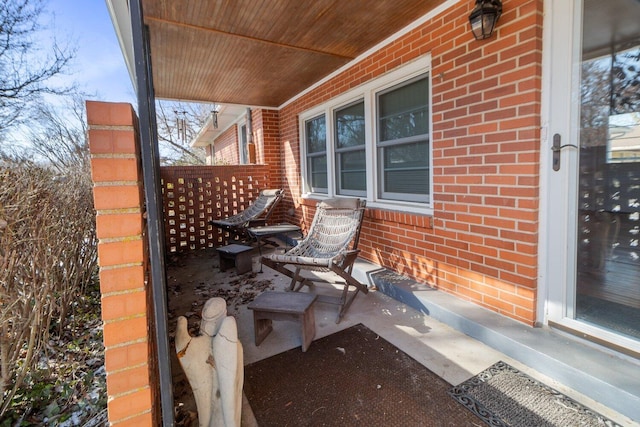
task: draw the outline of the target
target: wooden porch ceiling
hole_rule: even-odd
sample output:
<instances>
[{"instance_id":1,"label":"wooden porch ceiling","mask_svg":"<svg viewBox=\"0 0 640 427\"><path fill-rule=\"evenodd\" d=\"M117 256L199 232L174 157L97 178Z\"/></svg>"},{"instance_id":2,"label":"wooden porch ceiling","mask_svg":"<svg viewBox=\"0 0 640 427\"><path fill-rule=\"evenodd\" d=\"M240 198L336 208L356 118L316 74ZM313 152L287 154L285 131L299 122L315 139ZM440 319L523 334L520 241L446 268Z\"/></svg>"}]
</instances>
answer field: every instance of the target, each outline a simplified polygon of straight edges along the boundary
<instances>
[{"instance_id":1,"label":"wooden porch ceiling","mask_svg":"<svg viewBox=\"0 0 640 427\"><path fill-rule=\"evenodd\" d=\"M271 107L277 107L316 82L421 17L446 0L275 0L267 1L245 0L143 0L144 19L150 30L154 86L157 98L165 98Z\"/></svg>"}]
</instances>

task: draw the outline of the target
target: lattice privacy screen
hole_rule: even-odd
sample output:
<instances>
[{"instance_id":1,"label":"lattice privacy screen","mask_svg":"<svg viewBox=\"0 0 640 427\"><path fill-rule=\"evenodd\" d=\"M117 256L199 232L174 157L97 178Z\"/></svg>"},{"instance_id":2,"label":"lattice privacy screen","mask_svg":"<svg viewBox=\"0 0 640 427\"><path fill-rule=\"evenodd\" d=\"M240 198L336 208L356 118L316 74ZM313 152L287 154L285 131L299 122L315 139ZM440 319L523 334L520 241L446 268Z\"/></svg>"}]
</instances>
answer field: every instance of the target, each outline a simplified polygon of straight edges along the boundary
<instances>
[{"instance_id":1,"label":"lattice privacy screen","mask_svg":"<svg viewBox=\"0 0 640 427\"><path fill-rule=\"evenodd\" d=\"M580 225L581 240L579 248L583 266L598 270L605 269L605 262L616 262L640 266L640 172L635 163L623 163L592 166L586 159L588 155L599 159L604 157L601 152L597 157L583 148L580 178Z\"/></svg>"},{"instance_id":2,"label":"lattice privacy screen","mask_svg":"<svg viewBox=\"0 0 640 427\"><path fill-rule=\"evenodd\" d=\"M161 181L164 211L166 248L171 253L219 246L223 240L223 236L218 229L208 224L209 220L224 218L242 211L250 205L262 189L271 187L266 166L262 165L252 166L205 166L165 167L161 168Z\"/></svg>"}]
</instances>

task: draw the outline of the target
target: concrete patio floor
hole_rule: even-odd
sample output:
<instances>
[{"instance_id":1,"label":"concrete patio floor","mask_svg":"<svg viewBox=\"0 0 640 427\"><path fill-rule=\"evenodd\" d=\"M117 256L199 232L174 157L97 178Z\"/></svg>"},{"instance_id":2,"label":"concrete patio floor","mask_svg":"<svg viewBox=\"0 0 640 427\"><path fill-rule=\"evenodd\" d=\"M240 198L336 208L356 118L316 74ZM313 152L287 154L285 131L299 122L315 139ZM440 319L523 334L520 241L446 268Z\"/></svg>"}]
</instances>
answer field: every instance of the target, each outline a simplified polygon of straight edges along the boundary
<instances>
[{"instance_id":1,"label":"concrete patio floor","mask_svg":"<svg viewBox=\"0 0 640 427\"><path fill-rule=\"evenodd\" d=\"M586 406L625 426L639 425L629 418L600 403L525 365L519 361L379 291L372 290L367 294L358 295L340 323L335 324L338 306L322 303L314 304L316 327L315 340L359 323L366 326L451 384L457 385L501 360L565 394ZM252 363L301 345L299 324L287 321L273 321L273 330L259 347L254 345L253 312L247 308L247 303L256 295L265 290L285 290L290 279L266 267L261 268L259 261L259 251L255 249L253 255L253 272L238 276L234 270L220 272L215 250L207 250L171 256L167 267L170 332L174 329L177 316L186 315L193 334L198 330L200 310L205 301L212 296L225 296L228 304L228 313L237 319L239 337L244 347L244 365ZM195 406L188 395L175 398L185 411L193 413ZM174 383L182 381L182 389L185 381L181 369L174 358L172 368ZM247 407L243 412L243 425L256 425ZM319 285L314 287L313 292L339 292L329 286ZM264 247L263 253L274 250ZM231 287L240 291L230 291Z\"/></svg>"}]
</instances>

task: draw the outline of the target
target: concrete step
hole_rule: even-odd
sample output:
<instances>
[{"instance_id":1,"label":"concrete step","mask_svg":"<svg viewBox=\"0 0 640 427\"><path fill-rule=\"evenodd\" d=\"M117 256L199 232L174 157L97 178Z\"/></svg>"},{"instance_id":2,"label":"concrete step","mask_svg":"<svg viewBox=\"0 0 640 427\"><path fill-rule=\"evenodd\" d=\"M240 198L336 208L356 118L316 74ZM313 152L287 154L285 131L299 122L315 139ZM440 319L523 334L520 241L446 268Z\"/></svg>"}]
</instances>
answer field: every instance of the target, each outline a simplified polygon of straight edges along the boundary
<instances>
[{"instance_id":1,"label":"concrete step","mask_svg":"<svg viewBox=\"0 0 640 427\"><path fill-rule=\"evenodd\" d=\"M640 361L579 339L548 327L531 327L464 300L437 290L374 264L358 259L354 267L354 277L360 281L376 287L381 292L469 336L538 371L628 417L640 422Z\"/></svg>"}]
</instances>

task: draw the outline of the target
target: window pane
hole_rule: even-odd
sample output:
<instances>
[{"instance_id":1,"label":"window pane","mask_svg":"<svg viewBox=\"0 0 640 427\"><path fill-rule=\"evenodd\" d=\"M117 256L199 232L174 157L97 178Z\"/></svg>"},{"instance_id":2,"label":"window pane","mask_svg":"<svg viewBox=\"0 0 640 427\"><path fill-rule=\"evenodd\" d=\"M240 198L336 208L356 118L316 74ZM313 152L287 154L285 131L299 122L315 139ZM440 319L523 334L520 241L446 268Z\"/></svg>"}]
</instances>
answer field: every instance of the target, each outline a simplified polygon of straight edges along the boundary
<instances>
[{"instance_id":1,"label":"window pane","mask_svg":"<svg viewBox=\"0 0 640 427\"><path fill-rule=\"evenodd\" d=\"M307 182L310 187L307 191L318 192L327 192L327 167L326 144L326 125L325 116L322 115L305 122L305 134L307 150Z\"/></svg>"},{"instance_id":2,"label":"window pane","mask_svg":"<svg viewBox=\"0 0 640 427\"><path fill-rule=\"evenodd\" d=\"M429 84L428 77L424 76L409 83L392 89L378 95L379 155L379 167L380 197L387 199L414 201L428 201L430 186L429 178L430 152L429 131L430 123L429 100Z\"/></svg>"},{"instance_id":3,"label":"window pane","mask_svg":"<svg viewBox=\"0 0 640 427\"><path fill-rule=\"evenodd\" d=\"M428 79L426 77L379 96L379 123L380 141L387 141L419 135L429 134L429 115L428 106L429 94Z\"/></svg>"},{"instance_id":4,"label":"window pane","mask_svg":"<svg viewBox=\"0 0 640 427\"><path fill-rule=\"evenodd\" d=\"M326 191L327 187L327 160L326 156L317 156L315 157L310 157L308 161L312 191L322 190Z\"/></svg>"},{"instance_id":5,"label":"window pane","mask_svg":"<svg viewBox=\"0 0 640 427\"><path fill-rule=\"evenodd\" d=\"M383 168L383 192L427 195L429 187L429 147L428 140L414 143L397 145L382 148Z\"/></svg>"},{"instance_id":6,"label":"window pane","mask_svg":"<svg viewBox=\"0 0 640 427\"><path fill-rule=\"evenodd\" d=\"M324 115L306 122L307 153L314 153L326 151L326 124Z\"/></svg>"},{"instance_id":7,"label":"window pane","mask_svg":"<svg viewBox=\"0 0 640 427\"><path fill-rule=\"evenodd\" d=\"M364 150L359 150L357 151L342 153L339 155L340 169L340 190L366 191L366 167L365 154Z\"/></svg>"},{"instance_id":8,"label":"window pane","mask_svg":"<svg viewBox=\"0 0 640 427\"><path fill-rule=\"evenodd\" d=\"M363 101L347 107L335 112L336 124L336 148L354 147L365 144L365 134L364 103Z\"/></svg>"}]
</instances>

